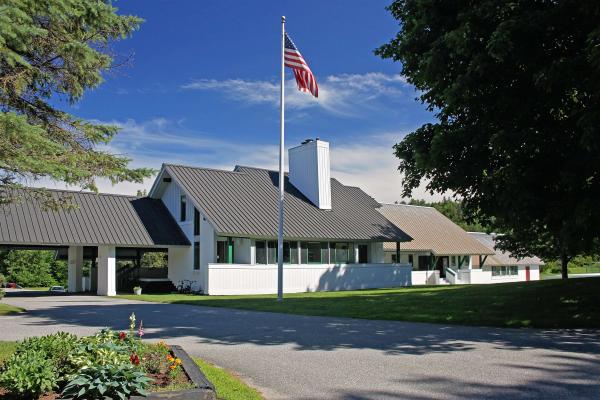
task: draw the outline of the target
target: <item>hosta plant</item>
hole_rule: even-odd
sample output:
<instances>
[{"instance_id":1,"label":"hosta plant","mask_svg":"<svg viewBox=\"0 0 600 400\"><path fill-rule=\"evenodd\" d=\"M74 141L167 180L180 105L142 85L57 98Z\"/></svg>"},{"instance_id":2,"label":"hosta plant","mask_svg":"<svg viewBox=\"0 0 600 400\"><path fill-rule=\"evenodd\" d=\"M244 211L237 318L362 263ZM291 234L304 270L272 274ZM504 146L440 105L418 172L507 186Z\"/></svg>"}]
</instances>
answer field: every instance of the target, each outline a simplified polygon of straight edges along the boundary
<instances>
[{"instance_id":1,"label":"hosta plant","mask_svg":"<svg viewBox=\"0 0 600 400\"><path fill-rule=\"evenodd\" d=\"M146 390L151 381L143 371L130 364L112 365L108 364L103 366L97 365L87 368L77 375L67 384L62 393L62 397L72 399L100 399L104 398L117 399L126 399L133 395L140 394L138 395L147 396Z\"/></svg>"}]
</instances>

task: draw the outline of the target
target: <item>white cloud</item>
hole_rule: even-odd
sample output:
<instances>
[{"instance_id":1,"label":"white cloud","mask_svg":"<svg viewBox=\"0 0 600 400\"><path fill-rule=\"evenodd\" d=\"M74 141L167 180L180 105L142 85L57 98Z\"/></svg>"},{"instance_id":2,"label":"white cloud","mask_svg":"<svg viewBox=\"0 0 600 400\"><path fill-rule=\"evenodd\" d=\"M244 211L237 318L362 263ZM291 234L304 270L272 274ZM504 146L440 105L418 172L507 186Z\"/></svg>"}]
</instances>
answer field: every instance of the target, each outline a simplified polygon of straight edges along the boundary
<instances>
[{"instance_id":1,"label":"white cloud","mask_svg":"<svg viewBox=\"0 0 600 400\"><path fill-rule=\"evenodd\" d=\"M132 120L107 122L121 127L121 131L106 150L113 153L125 155L132 159L132 167L147 167L159 169L162 163L171 163L231 170L236 165L254 166L263 168L276 169L278 164L278 145L258 145L217 138L204 132L182 132L182 127L165 119L157 118L143 123ZM392 146L404 137L405 132L386 132L362 136L364 139L349 139L342 143L331 142L331 162L332 176L346 185L359 187L379 201L389 203L402 200L402 177L397 169L399 160L394 156ZM126 182L115 185L104 179L97 182L100 191L108 193L134 194L139 190L150 190L154 177L146 179L142 184ZM443 196L438 194L430 195L423 185L413 192L413 197L428 200L440 200ZM55 188L68 188L63 184L46 180L35 181L33 185Z\"/></svg>"},{"instance_id":2,"label":"white cloud","mask_svg":"<svg viewBox=\"0 0 600 400\"><path fill-rule=\"evenodd\" d=\"M327 76L323 81L319 82L319 98L316 99L312 96L297 90L295 79L286 80L286 107L296 110L300 110L313 107L320 108L330 113L351 116L361 109L372 109L377 108L371 102L382 96L391 96L398 97L410 93L410 98L413 98L413 89L406 82L405 78L399 75L391 75L375 72L361 74L344 74ZM213 90L221 93L229 99L247 104L267 104L275 107L279 105L279 83L275 81L261 80L228 79L224 80L208 79L199 79L184 85L180 88L188 90Z\"/></svg>"}]
</instances>

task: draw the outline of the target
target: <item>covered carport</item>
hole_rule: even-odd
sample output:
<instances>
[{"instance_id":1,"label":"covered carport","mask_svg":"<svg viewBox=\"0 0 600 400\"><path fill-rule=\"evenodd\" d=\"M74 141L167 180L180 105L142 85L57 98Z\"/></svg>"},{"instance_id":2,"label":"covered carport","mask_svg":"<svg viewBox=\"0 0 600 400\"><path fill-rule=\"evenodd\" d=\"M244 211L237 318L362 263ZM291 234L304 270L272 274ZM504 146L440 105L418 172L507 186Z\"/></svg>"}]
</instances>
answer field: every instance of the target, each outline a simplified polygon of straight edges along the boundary
<instances>
[{"instance_id":1,"label":"covered carport","mask_svg":"<svg viewBox=\"0 0 600 400\"><path fill-rule=\"evenodd\" d=\"M95 265L96 272L91 277L99 295L112 296L116 294L116 271L117 249L168 249L191 245L160 199L140 197L59 190L51 190L50 194L57 198L61 198L70 206L56 210L46 210L28 189L23 189L21 201L0 207L0 247L19 249L42 249L62 251L66 248L68 263L68 284L69 292L79 292L83 290L82 282L84 259L90 259Z\"/></svg>"}]
</instances>

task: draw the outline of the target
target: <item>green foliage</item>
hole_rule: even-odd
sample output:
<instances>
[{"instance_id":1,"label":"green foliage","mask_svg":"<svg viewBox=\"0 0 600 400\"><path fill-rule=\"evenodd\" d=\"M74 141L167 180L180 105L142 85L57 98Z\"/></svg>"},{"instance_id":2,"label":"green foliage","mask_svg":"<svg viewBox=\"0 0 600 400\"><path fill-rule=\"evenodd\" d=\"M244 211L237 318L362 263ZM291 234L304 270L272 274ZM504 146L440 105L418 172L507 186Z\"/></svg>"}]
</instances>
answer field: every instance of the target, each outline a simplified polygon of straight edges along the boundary
<instances>
[{"instance_id":1,"label":"green foliage","mask_svg":"<svg viewBox=\"0 0 600 400\"><path fill-rule=\"evenodd\" d=\"M575 255L596 252L600 239L600 209L597 205L600 189L598 152L600 145L600 10L596 0L446 2L425 0L395 0L388 9L399 22L400 30L396 37L375 51L379 56L401 62L402 73L421 93L421 99L436 115L438 122L423 125L395 146L395 154L400 160L399 170L404 174L404 197L426 179L428 190L439 192L452 191L462 198L465 213L485 226L492 220L497 229L507 234L500 238L499 246L519 256L537 254L545 258L560 258L564 264Z\"/></svg>"},{"instance_id":2,"label":"green foliage","mask_svg":"<svg viewBox=\"0 0 600 400\"><path fill-rule=\"evenodd\" d=\"M427 202L423 200L415 199L411 199L408 204L412 205L433 207L462 228L467 231L474 232L484 232L489 231L493 228L490 226L485 227L477 221L472 222L465 213L462 202L444 198L442 201L436 202Z\"/></svg>"},{"instance_id":3,"label":"green foliage","mask_svg":"<svg viewBox=\"0 0 600 400\"><path fill-rule=\"evenodd\" d=\"M149 386L151 379L146 376L144 372L129 364L108 364L106 365L97 365L87 368L77 375L67 384L62 393L63 397L77 399L98 399L96 398L126 399L133 395L138 394L144 396L146 395L146 388Z\"/></svg>"},{"instance_id":4,"label":"green foliage","mask_svg":"<svg viewBox=\"0 0 600 400\"><path fill-rule=\"evenodd\" d=\"M84 120L55 108L56 99L65 99L72 104L80 99L86 90L97 87L103 80L102 73L112 67L113 61L109 47L113 41L129 37L139 26L142 20L134 16L118 15L111 2L79 0L4 0L0 5L0 204L18 200L26 194L40 198L45 206L55 208L65 206L64 202L43 191L14 191L20 179L46 177L96 191L95 178L104 176L114 183L124 181L140 182L153 171L146 169L128 169L129 159L97 149L97 145L104 145L112 140L119 128Z\"/></svg>"},{"instance_id":5,"label":"green foliage","mask_svg":"<svg viewBox=\"0 0 600 400\"><path fill-rule=\"evenodd\" d=\"M141 259L141 267L162 268L166 268L168 264L167 256L167 252L144 252Z\"/></svg>"},{"instance_id":6,"label":"green foliage","mask_svg":"<svg viewBox=\"0 0 600 400\"><path fill-rule=\"evenodd\" d=\"M5 295L5 290L2 288L0 288L0 301Z\"/></svg>"},{"instance_id":7,"label":"green foliage","mask_svg":"<svg viewBox=\"0 0 600 400\"><path fill-rule=\"evenodd\" d=\"M6 280L5 276L1 273L0 274L0 287L4 287L7 281ZM1 257L0 259L1 261Z\"/></svg>"},{"instance_id":8,"label":"green foliage","mask_svg":"<svg viewBox=\"0 0 600 400\"><path fill-rule=\"evenodd\" d=\"M15 282L21 286L30 287L38 287L51 286L57 284L66 284L67 264L63 261L54 259L54 252L43 250L11 250L0 259L0 271L6 274L8 282Z\"/></svg>"},{"instance_id":9,"label":"green foliage","mask_svg":"<svg viewBox=\"0 0 600 400\"><path fill-rule=\"evenodd\" d=\"M54 366L51 359L47 358L45 352L37 350L29 350L16 353L7 360L3 367L3 371L0 375L0 386L9 389L13 394L17 394L24 398L36 398L40 395L49 392L58 386L56 384L58 377Z\"/></svg>"}]
</instances>

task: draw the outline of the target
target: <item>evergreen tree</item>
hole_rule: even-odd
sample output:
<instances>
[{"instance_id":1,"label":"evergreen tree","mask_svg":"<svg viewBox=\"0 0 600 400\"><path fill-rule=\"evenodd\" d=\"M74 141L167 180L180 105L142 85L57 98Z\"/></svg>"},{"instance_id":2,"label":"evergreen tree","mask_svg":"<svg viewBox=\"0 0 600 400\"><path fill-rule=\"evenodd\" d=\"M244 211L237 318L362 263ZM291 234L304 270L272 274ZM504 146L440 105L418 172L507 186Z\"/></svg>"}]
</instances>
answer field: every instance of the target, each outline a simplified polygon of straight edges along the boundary
<instances>
[{"instance_id":1,"label":"evergreen tree","mask_svg":"<svg viewBox=\"0 0 600 400\"><path fill-rule=\"evenodd\" d=\"M97 192L95 180L99 177L107 178L114 183L125 181L140 182L153 171L146 169L130 169L128 165L130 160L123 156L111 154L97 147L111 141L119 129L115 127L84 120L57 108L56 104L63 99L72 104L79 100L86 90L96 87L103 81L102 72L110 69L114 62L109 50L110 42L130 36L142 21L138 17L119 14L109 1L89 0L3 0L0 4L0 204L14 201L24 194L16 189L22 181L45 177ZM35 191L47 207L54 207L65 205L44 191Z\"/></svg>"}]
</instances>

